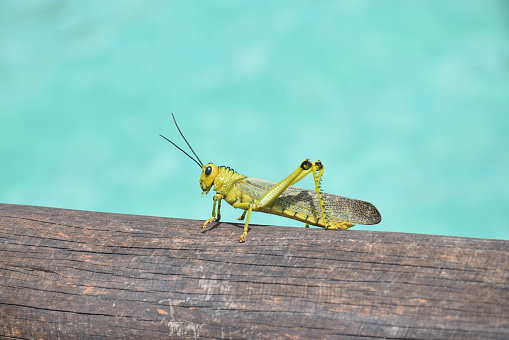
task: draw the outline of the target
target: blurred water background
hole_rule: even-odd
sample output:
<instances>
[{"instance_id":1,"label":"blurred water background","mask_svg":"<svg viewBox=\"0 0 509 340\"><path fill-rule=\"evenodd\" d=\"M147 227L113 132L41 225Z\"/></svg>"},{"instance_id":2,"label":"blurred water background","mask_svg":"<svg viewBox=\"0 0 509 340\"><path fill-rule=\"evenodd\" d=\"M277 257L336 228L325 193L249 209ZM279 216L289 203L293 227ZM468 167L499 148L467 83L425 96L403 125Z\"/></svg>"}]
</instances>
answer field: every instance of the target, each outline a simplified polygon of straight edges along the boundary
<instances>
[{"instance_id":1,"label":"blurred water background","mask_svg":"<svg viewBox=\"0 0 509 340\"><path fill-rule=\"evenodd\" d=\"M325 163L324 191L373 202L383 215L381 225L354 227L360 229L509 239L509 135L509 4L504 1L261 1L32 1L2 0L0 4L0 202L123 213L201 219L211 217L212 194L200 198L199 167L159 136L160 132L185 147L170 117L173 111L183 131L202 161L228 165L248 176L277 181L291 173L306 157ZM254 212L251 223L302 226L300 222ZM223 204L223 221L234 221L242 212ZM298 185L313 189L311 177Z\"/></svg>"}]
</instances>

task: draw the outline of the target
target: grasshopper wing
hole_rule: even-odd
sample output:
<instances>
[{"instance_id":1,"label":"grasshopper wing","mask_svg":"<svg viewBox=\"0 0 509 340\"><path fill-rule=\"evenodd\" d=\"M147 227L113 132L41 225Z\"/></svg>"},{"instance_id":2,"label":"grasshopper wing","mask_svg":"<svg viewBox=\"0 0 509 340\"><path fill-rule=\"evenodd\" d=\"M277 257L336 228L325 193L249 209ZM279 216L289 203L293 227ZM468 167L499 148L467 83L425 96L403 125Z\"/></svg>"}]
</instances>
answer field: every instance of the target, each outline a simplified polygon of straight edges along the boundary
<instances>
[{"instance_id":1,"label":"grasshopper wing","mask_svg":"<svg viewBox=\"0 0 509 340\"><path fill-rule=\"evenodd\" d=\"M261 210L262 211L296 219L310 224L324 226L321 216L318 195L316 191L290 186L269 206ZM346 222L354 224L378 224L381 220L381 216L375 206L368 202L344 197L323 192L322 195L326 217L329 221ZM236 186L245 193L256 200L260 198L277 183L269 181L247 177L236 182Z\"/></svg>"}]
</instances>

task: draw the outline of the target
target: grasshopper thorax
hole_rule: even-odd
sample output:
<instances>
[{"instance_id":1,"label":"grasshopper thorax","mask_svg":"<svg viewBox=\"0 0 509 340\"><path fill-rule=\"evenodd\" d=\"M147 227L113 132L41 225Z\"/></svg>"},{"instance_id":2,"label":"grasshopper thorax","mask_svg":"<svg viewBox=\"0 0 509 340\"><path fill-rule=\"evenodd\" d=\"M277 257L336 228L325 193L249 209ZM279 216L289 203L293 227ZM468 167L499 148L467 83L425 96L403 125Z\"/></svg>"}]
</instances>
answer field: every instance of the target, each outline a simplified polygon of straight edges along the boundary
<instances>
[{"instance_id":1,"label":"grasshopper thorax","mask_svg":"<svg viewBox=\"0 0 509 340\"><path fill-rule=\"evenodd\" d=\"M200 186L203 191L202 194L207 194L210 190L213 184L216 177L219 173L219 167L216 165L212 163L208 163L202 167L202 172L200 178Z\"/></svg>"}]
</instances>

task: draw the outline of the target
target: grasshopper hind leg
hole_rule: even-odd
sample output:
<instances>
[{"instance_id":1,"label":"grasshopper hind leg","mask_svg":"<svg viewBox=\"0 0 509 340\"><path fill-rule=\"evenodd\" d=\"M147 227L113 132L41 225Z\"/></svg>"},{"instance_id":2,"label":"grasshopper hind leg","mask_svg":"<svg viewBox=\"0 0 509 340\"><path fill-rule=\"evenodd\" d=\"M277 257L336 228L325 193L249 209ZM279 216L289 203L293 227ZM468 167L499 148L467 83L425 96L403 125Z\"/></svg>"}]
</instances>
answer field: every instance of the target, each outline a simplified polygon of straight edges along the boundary
<instances>
[{"instance_id":1,"label":"grasshopper hind leg","mask_svg":"<svg viewBox=\"0 0 509 340\"><path fill-rule=\"evenodd\" d=\"M321 184L320 186L322 175L323 175L324 167L320 160L315 161L317 162L312 163L311 167L314 181L315 183L315 190L317 193L319 200L320 210L322 218L327 229L337 229L335 228L328 228L332 225L329 222L328 216L325 212L325 210L323 198L321 192Z\"/></svg>"},{"instance_id":2,"label":"grasshopper hind leg","mask_svg":"<svg viewBox=\"0 0 509 340\"><path fill-rule=\"evenodd\" d=\"M326 229L335 230L336 230L340 229L345 230L349 228L354 226L355 225L347 222L345 222L329 221L329 223L326 227Z\"/></svg>"},{"instance_id":3,"label":"grasshopper hind leg","mask_svg":"<svg viewBox=\"0 0 509 340\"><path fill-rule=\"evenodd\" d=\"M312 167L311 167L315 184L315 190L317 193L319 201L321 215L323 219L324 223L326 229L336 230L340 229L345 230L349 228L354 226L354 224L348 222L332 221L329 219L329 215L325 211L325 206L323 198L321 191L321 179L323 174L324 168L323 164L318 160L316 162L312 163Z\"/></svg>"}]
</instances>

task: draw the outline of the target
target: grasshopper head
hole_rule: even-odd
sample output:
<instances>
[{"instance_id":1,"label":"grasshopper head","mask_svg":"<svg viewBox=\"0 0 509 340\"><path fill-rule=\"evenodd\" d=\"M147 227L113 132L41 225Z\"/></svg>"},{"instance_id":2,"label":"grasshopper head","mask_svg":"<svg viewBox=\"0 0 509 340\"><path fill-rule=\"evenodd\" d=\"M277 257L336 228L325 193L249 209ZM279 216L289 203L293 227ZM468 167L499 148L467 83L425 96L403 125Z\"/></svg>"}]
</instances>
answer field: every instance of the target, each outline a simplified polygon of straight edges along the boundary
<instances>
[{"instance_id":1,"label":"grasshopper head","mask_svg":"<svg viewBox=\"0 0 509 340\"><path fill-rule=\"evenodd\" d=\"M207 194L210 190L213 184L215 179L219 172L219 167L214 164L210 163L205 165L202 168L202 172L200 178L200 186L203 191L202 194Z\"/></svg>"}]
</instances>

